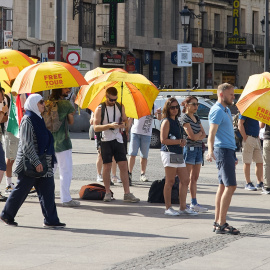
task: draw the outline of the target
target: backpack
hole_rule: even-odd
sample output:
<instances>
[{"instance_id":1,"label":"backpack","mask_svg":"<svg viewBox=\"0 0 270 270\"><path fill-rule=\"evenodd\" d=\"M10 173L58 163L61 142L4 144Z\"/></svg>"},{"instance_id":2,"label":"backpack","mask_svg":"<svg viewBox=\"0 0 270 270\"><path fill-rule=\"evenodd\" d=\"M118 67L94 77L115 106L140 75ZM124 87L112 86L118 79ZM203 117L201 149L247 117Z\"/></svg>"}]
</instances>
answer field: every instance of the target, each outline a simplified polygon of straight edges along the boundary
<instances>
[{"instance_id":1,"label":"backpack","mask_svg":"<svg viewBox=\"0 0 270 270\"><path fill-rule=\"evenodd\" d=\"M103 200L104 197L106 193L106 190L104 186L99 184L97 184L93 183L95 184L90 184L82 186L80 190L79 195L81 199L90 200ZM114 192L110 191L111 192L111 196L113 197L113 193Z\"/></svg>"},{"instance_id":2,"label":"backpack","mask_svg":"<svg viewBox=\"0 0 270 270\"><path fill-rule=\"evenodd\" d=\"M153 203L164 203L164 197L163 193L165 182L165 178L161 179L163 180L154 180L149 190L148 197L148 202ZM179 204L179 185L180 181L177 175L175 178L175 182L172 188L171 201L172 204Z\"/></svg>"},{"instance_id":3,"label":"backpack","mask_svg":"<svg viewBox=\"0 0 270 270\"><path fill-rule=\"evenodd\" d=\"M52 132L57 132L61 126L63 122L59 120L58 107L57 102L59 101L52 101L48 100L45 102L45 106L44 111L42 114L42 116L45 122L45 124L48 130L49 130Z\"/></svg>"},{"instance_id":4,"label":"backpack","mask_svg":"<svg viewBox=\"0 0 270 270\"><path fill-rule=\"evenodd\" d=\"M238 128L238 124L239 116L240 113L239 112L235 115L234 115L233 119L233 123L234 133L236 138L241 139L242 137L242 136Z\"/></svg>"}]
</instances>

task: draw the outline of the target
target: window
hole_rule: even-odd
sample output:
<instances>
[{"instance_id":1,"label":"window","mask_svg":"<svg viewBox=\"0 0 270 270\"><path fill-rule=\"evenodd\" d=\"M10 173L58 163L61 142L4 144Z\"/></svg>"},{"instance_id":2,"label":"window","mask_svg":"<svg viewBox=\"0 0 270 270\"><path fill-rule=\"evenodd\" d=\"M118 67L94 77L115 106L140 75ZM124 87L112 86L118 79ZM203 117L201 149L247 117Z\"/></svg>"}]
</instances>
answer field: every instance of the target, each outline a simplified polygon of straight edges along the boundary
<instances>
[{"instance_id":1,"label":"window","mask_svg":"<svg viewBox=\"0 0 270 270\"><path fill-rule=\"evenodd\" d=\"M67 41L67 0L62 0L62 35L61 40L63 41Z\"/></svg>"},{"instance_id":2,"label":"window","mask_svg":"<svg viewBox=\"0 0 270 270\"><path fill-rule=\"evenodd\" d=\"M179 22L179 1L177 0L171 0L171 39L176 40L178 40Z\"/></svg>"},{"instance_id":3,"label":"window","mask_svg":"<svg viewBox=\"0 0 270 270\"><path fill-rule=\"evenodd\" d=\"M13 26L12 22L13 16L12 9L4 8L5 7L0 7L0 49L1 49L4 43L3 39L4 33L2 32L6 30L9 31L13 31Z\"/></svg>"},{"instance_id":4,"label":"window","mask_svg":"<svg viewBox=\"0 0 270 270\"><path fill-rule=\"evenodd\" d=\"M136 10L136 35L139 36L144 36L144 26L145 8L145 0L136 0L135 6Z\"/></svg>"},{"instance_id":5,"label":"window","mask_svg":"<svg viewBox=\"0 0 270 270\"><path fill-rule=\"evenodd\" d=\"M28 36L31 37L35 38L40 39L40 19L41 15L40 8L40 0L28 0Z\"/></svg>"},{"instance_id":6,"label":"window","mask_svg":"<svg viewBox=\"0 0 270 270\"><path fill-rule=\"evenodd\" d=\"M217 31L220 31L220 14L214 14L214 25L215 29L213 30Z\"/></svg>"},{"instance_id":7,"label":"window","mask_svg":"<svg viewBox=\"0 0 270 270\"><path fill-rule=\"evenodd\" d=\"M241 9L241 18L240 16L241 23L240 27L241 27L240 29L241 33L246 33L246 11L245 9Z\"/></svg>"},{"instance_id":8,"label":"window","mask_svg":"<svg viewBox=\"0 0 270 270\"><path fill-rule=\"evenodd\" d=\"M210 108L204 105L199 103L199 108L198 106L197 114L201 120L208 120L208 116L209 114Z\"/></svg>"},{"instance_id":9,"label":"window","mask_svg":"<svg viewBox=\"0 0 270 270\"><path fill-rule=\"evenodd\" d=\"M231 16L227 16L227 32L228 36L232 36L233 32L233 17Z\"/></svg>"},{"instance_id":10,"label":"window","mask_svg":"<svg viewBox=\"0 0 270 270\"><path fill-rule=\"evenodd\" d=\"M162 36L162 0L154 0L154 38L161 38Z\"/></svg>"},{"instance_id":11,"label":"window","mask_svg":"<svg viewBox=\"0 0 270 270\"><path fill-rule=\"evenodd\" d=\"M83 5L82 22L82 27L81 31L82 37L82 42L84 46L89 47L94 47L95 39L95 5L89 3L85 3L84 1Z\"/></svg>"}]
</instances>

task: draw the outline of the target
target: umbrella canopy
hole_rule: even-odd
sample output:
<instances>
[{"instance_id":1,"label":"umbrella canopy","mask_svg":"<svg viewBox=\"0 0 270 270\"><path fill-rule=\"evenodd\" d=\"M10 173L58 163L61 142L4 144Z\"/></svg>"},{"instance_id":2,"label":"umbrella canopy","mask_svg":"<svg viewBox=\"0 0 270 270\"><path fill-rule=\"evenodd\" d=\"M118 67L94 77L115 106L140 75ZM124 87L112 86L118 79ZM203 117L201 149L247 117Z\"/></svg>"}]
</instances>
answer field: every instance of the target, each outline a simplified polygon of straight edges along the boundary
<instances>
[{"instance_id":1,"label":"umbrella canopy","mask_svg":"<svg viewBox=\"0 0 270 270\"><path fill-rule=\"evenodd\" d=\"M37 64L32 65L22 70L19 74L15 80L11 90L12 92L16 92L17 94L28 93L32 93L47 90L61 88L77 87L83 85L87 83L79 71L68 63L56 62L45 62Z\"/></svg>"},{"instance_id":2,"label":"umbrella canopy","mask_svg":"<svg viewBox=\"0 0 270 270\"><path fill-rule=\"evenodd\" d=\"M92 92L88 108L94 111L98 105L106 99L106 89L110 87L115 87L118 91L118 102L123 104L125 106L126 114L129 117L137 119L147 115L150 115L154 101L159 93L159 91L153 83L149 81L146 77L140 74L133 74L118 72L111 72L100 76L94 81L90 88Z\"/></svg>"},{"instance_id":3,"label":"umbrella canopy","mask_svg":"<svg viewBox=\"0 0 270 270\"><path fill-rule=\"evenodd\" d=\"M110 72L116 71L123 72L127 73L128 72L123 69L119 68L106 68L98 67L94 69L87 72L84 77L86 81L88 81L92 80L92 79L104 74Z\"/></svg>"},{"instance_id":4,"label":"umbrella canopy","mask_svg":"<svg viewBox=\"0 0 270 270\"><path fill-rule=\"evenodd\" d=\"M101 68L99 67L95 69L87 72L84 77L87 80L88 84L89 85L83 85L80 89L77 95L75 102L79 107L83 109L87 108L90 101L91 95L92 95L92 91L90 91L90 89L95 80L101 75L106 73L115 72L122 72L127 73L124 69L118 68L110 69L112 68Z\"/></svg>"},{"instance_id":5,"label":"umbrella canopy","mask_svg":"<svg viewBox=\"0 0 270 270\"><path fill-rule=\"evenodd\" d=\"M28 56L21 52L16 50L7 49L4 49L0 50L0 69L10 67L25 67L34 64L33 60L31 60Z\"/></svg>"},{"instance_id":6,"label":"umbrella canopy","mask_svg":"<svg viewBox=\"0 0 270 270\"><path fill-rule=\"evenodd\" d=\"M257 74L250 76L248 81L236 105L242 115L262 122L266 124L270 125L270 73L266 72L261 74Z\"/></svg>"}]
</instances>

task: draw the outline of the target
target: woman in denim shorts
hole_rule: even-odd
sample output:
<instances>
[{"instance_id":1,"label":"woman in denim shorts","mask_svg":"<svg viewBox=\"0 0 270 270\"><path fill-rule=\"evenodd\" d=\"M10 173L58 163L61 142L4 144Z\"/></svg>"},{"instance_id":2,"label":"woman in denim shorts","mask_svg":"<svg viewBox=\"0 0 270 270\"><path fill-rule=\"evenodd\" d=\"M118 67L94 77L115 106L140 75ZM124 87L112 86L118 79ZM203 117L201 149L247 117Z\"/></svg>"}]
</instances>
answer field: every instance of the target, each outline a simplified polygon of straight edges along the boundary
<instances>
[{"instance_id":1,"label":"woman in denim shorts","mask_svg":"<svg viewBox=\"0 0 270 270\"><path fill-rule=\"evenodd\" d=\"M190 182L189 187L191 195L191 202L190 209L191 209L197 212L207 212L208 209L199 205L196 198L197 188L197 182L203 160L202 143L202 139L206 138L206 135L199 118L196 114L199 105L197 97L192 96L188 96L182 103L183 108L182 112L184 113L182 117L182 124L184 128L186 135L187 144L184 148L184 157L186 165L190 178Z\"/></svg>"}]
</instances>

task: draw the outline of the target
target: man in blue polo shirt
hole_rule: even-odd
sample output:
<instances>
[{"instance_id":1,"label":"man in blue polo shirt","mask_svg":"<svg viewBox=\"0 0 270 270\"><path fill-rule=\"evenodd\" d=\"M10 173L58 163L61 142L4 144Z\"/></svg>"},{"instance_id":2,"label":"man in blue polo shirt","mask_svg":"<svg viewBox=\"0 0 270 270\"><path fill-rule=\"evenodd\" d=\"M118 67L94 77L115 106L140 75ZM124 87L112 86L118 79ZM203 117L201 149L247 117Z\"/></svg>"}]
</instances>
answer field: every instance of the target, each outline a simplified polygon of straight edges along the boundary
<instances>
[{"instance_id":1,"label":"man in blue polo shirt","mask_svg":"<svg viewBox=\"0 0 270 270\"><path fill-rule=\"evenodd\" d=\"M242 145L242 157L244 165L243 168L246 181L245 189L251 191L255 191L258 189L262 189L263 185L263 157L261 149L261 144L259 136L260 129L258 121L241 115L239 113L238 128L243 138ZM258 184L257 182L256 188L253 184L250 177L250 166L253 160L256 164L256 168L255 170Z\"/></svg>"},{"instance_id":2,"label":"man in blue polo shirt","mask_svg":"<svg viewBox=\"0 0 270 270\"><path fill-rule=\"evenodd\" d=\"M227 214L233 194L237 187L236 180L235 166L238 162L235 153L236 146L235 141L232 118L230 110L227 106L232 105L234 98L234 87L227 83L219 85L217 90L218 100L214 106L211 109L209 113L209 121L210 127L208 139L208 153L206 157L208 161L216 160L218 171L219 186L216 194L215 209L215 220L213 226L214 226L213 230L218 234L240 234L239 230L235 229L226 222L226 218Z\"/></svg>"}]
</instances>

